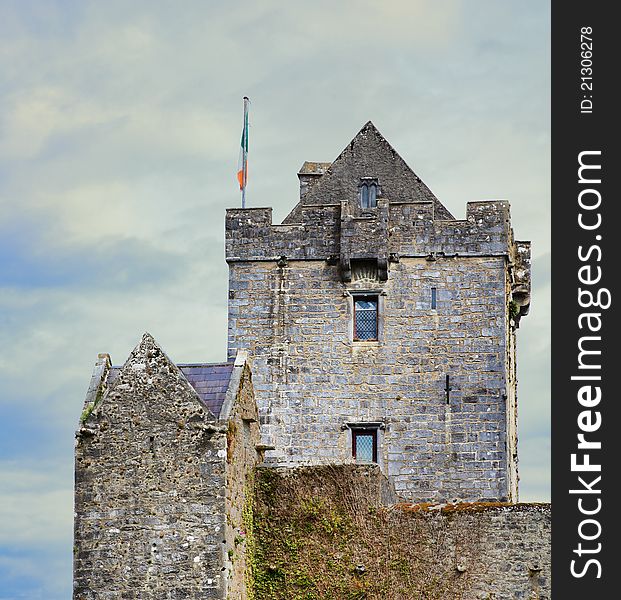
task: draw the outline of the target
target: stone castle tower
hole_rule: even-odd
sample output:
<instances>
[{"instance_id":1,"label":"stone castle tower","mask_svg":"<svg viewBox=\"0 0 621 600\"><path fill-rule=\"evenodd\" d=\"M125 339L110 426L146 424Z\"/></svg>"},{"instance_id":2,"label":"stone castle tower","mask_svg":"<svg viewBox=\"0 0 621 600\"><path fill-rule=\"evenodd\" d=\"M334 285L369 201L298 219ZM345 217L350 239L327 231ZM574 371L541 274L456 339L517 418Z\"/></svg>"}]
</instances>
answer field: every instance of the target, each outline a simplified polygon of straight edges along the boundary
<instances>
[{"instance_id":1,"label":"stone castle tower","mask_svg":"<svg viewBox=\"0 0 621 600\"><path fill-rule=\"evenodd\" d=\"M333 163L304 163L300 172L300 200L281 225L272 225L271 208L229 209L226 216L226 257L229 267L229 322L228 361L220 364L174 364L147 333L122 367L114 367L105 353L97 361L76 435L75 492L74 600L109 598L241 599L252 596L248 576L254 547L243 537L252 529L255 468L351 464L368 475L369 495L415 502L480 501L517 502L517 436L516 327L528 311L530 295L530 244L514 240L507 201L469 202L465 221L454 218L369 121ZM482 567L475 579L481 590L497 590L505 575L505 555L510 556L515 577L504 591L529 590L548 583L537 563L522 580L527 560L549 561L549 510L491 507L504 513L480 516L488 529L493 568ZM532 536L527 558L520 536ZM492 540L504 539L500 556Z\"/></svg>"},{"instance_id":2,"label":"stone castle tower","mask_svg":"<svg viewBox=\"0 0 621 600\"><path fill-rule=\"evenodd\" d=\"M456 220L369 121L333 163L305 163L300 171L300 200L280 226L272 224L270 208L229 209L226 218L226 257L229 267L229 359L242 347L253 357L254 379L264 443L272 449L265 454L268 463L337 463L360 458L377 462L404 498L411 500L517 500L516 371L515 328L528 309L530 292L530 243L514 241L507 201L469 202L465 220Z\"/></svg>"}]
</instances>

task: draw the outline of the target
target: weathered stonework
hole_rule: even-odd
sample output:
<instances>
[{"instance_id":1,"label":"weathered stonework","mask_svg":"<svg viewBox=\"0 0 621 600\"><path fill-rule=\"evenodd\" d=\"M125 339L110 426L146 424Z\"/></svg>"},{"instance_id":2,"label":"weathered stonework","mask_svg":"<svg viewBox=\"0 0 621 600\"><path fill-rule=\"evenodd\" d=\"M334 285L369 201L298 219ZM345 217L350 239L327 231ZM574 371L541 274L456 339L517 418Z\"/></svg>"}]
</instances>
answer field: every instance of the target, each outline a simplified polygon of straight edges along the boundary
<instances>
[{"instance_id":1,"label":"weathered stonework","mask_svg":"<svg viewBox=\"0 0 621 600\"><path fill-rule=\"evenodd\" d=\"M236 547L233 524L245 500L245 489L235 484L253 469L259 458L254 446L258 440L258 428L248 366L242 356L233 368L221 419L212 414L178 367L170 361L149 335L145 335L108 389L109 358L102 356L93 375L100 380L91 386L76 438L74 562L74 600L133 598L149 599L174 598L184 599L227 598L227 586L239 587L244 578L232 561ZM229 436L232 430L240 431L240 436Z\"/></svg>"},{"instance_id":2,"label":"weathered stonework","mask_svg":"<svg viewBox=\"0 0 621 600\"><path fill-rule=\"evenodd\" d=\"M345 462L352 459L351 423L380 423L378 461L401 495L410 500L517 500L515 329L521 316L527 312L530 292L529 243L514 241L507 201L470 202L465 221L454 219L369 122L329 168L302 168L301 182L310 177L300 201L281 226L271 223L271 209L232 209L226 212L227 258L229 265L229 357L241 348L248 350L255 364L255 385L265 443L275 447L266 457L273 464ZM379 295L379 338L377 342L353 341L353 294L362 290ZM380 189L376 208L361 209L358 193L360 182L372 177ZM436 308L431 307L431 288L435 288Z\"/></svg>"},{"instance_id":3,"label":"weathered stonework","mask_svg":"<svg viewBox=\"0 0 621 600\"><path fill-rule=\"evenodd\" d=\"M256 600L288 600L292 598L364 598L371 600L549 600L551 593L550 531L551 513L549 504L469 503L434 505L404 503L382 507L381 492L387 482L376 467L341 465L284 469L261 469L258 474L256 531L258 556L262 569L255 574Z\"/></svg>"},{"instance_id":4,"label":"weathered stonework","mask_svg":"<svg viewBox=\"0 0 621 600\"><path fill-rule=\"evenodd\" d=\"M248 582L247 573L251 568L252 558L248 553L252 554L252 541L249 537L252 519L254 488L254 469L261 459L263 453L259 446L260 438L257 406L254 397L250 367L243 356L238 356L237 363L239 368L234 370L219 420L227 425L226 438L227 444L225 474L226 525L227 593L226 598L246 600L248 591Z\"/></svg>"},{"instance_id":5,"label":"weathered stonework","mask_svg":"<svg viewBox=\"0 0 621 600\"><path fill-rule=\"evenodd\" d=\"M117 599L212 599L344 598L349 597L444 600L549 599L549 506L518 504L517 423L516 330L530 303L530 242L514 241L507 201L469 202L465 220L456 220L369 122L333 163L304 163L300 171L300 201L280 226L272 223L270 208L230 209L226 218L226 256L229 267L229 329L227 363L174 365L147 333L122 368L112 366L108 354L98 355L76 436L75 495L74 600ZM354 334L355 301L360 295L377 299L377 340L359 341ZM353 459L353 439L366 430L377 439L375 464ZM362 208L362 188L378 191L369 208ZM349 562L363 556L367 566Z\"/></svg>"}]
</instances>

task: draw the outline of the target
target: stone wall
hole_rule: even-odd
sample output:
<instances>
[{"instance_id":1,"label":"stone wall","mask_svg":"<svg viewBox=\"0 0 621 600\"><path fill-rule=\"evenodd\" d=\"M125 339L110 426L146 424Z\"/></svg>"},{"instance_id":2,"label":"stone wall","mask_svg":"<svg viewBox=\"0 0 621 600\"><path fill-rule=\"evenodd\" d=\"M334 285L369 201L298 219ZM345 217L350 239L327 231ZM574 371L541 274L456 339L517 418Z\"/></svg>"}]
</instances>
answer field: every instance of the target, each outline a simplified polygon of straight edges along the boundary
<instances>
[{"instance_id":1,"label":"stone wall","mask_svg":"<svg viewBox=\"0 0 621 600\"><path fill-rule=\"evenodd\" d=\"M351 430L343 426L352 422L381 422L379 464L395 483L398 492L408 499L507 499L510 494L506 430L508 386L505 369L509 323L505 290L505 257L441 257L434 261L403 258L391 267L388 282L372 288L381 292L380 342L354 342L352 338L352 296L348 293L360 287L356 282L344 287L338 277L337 268L321 261L290 261L282 267L270 262L237 262L230 264L229 352L245 347L254 358L254 381L263 426L264 442L277 448L267 458L282 464L293 462L341 462L351 460ZM431 309L431 287L437 288L437 309ZM451 387L448 398L445 390L448 373Z\"/></svg>"},{"instance_id":2,"label":"stone wall","mask_svg":"<svg viewBox=\"0 0 621 600\"><path fill-rule=\"evenodd\" d=\"M81 424L76 442L74 600L129 597L147 599L171 598L188 599L223 598L222 562L225 516L224 501L226 434L217 430L215 419L200 403L195 391L150 337L146 335L131 355L112 386Z\"/></svg>"},{"instance_id":3,"label":"stone wall","mask_svg":"<svg viewBox=\"0 0 621 600\"><path fill-rule=\"evenodd\" d=\"M244 526L244 514L251 504L252 472L260 457L255 446L259 440L257 414L249 368L242 353L235 362L219 419L211 414L178 367L169 360L150 335L145 335L107 390L105 386L110 363L106 354L101 356L96 366L77 434L75 464L74 600L133 598L147 599L241 599L246 598Z\"/></svg>"},{"instance_id":4,"label":"stone wall","mask_svg":"<svg viewBox=\"0 0 621 600\"><path fill-rule=\"evenodd\" d=\"M245 356L241 355L237 359L224 405L220 417L221 422L226 424L227 431L226 476L226 555L228 576L227 581L227 598L238 600L247 599L248 574L252 567L252 561L247 559L248 550L251 545L252 513L254 489L254 469L261 458L261 452L257 450L260 438L257 406L254 397L250 367L245 361Z\"/></svg>"},{"instance_id":5,"label":"stone wall","mask_svg":"<svg viewBox=\"0 0 621 600\"><path fill-rule=\"evenodd\" d=\"M410 600L416 598L433 600L550 600L550 537L551 513L549 504L470 503L438 505L416 504L381 505L378 500L381 477L372 468L365 473L361 466L324 466L319 468L263 469L259 472L255 524L257 563L261 566L254 577L256 600L283 600L293 598L365 598L369 600Z\"/></svg>"}]
</instances>

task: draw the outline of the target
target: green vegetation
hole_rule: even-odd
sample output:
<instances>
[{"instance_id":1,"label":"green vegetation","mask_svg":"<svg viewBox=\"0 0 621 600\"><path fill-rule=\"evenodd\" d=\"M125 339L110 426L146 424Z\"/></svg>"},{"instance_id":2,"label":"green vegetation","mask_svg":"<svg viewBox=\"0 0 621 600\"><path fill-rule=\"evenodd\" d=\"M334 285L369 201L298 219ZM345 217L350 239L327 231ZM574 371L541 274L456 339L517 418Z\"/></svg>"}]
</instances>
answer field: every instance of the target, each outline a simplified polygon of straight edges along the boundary
<instances>
[{"instance_id":1,"label":"green vegetation","mask_svg":"<svg viewBox=\"0 0 621 600\"><path fill-rule=\"evenodd\" d=\"M513 300L512 299L509 303L509 315L511 319L514 319L519 315L520 311L520 307L518 303Z\"/></svg>"},{"instance_id":2,"label":"green vegetation","mask_svg":"<svg viewBox=\"0 0 621 600\"><path fill-rule=\"evenodd\" d=\"M94 409L95 407L95 403L90 401L84 409L80 417L80 424L84 424Z\"/></svg>"},{"instance_id":3,"label":"green vegetation","mask_svg":"<svg viewBox=\"0 0 621 600\"><path fill-rule=\"evenodd\" d=\"M454 565L455 543L468 545L470 555L478 543L476 531L463 540L446 535L452 521L444 512L426 510L405 510L405 506L389 508L378 506L372 478L380 475L364 474L360 468L345 465L337 467L318 467L296 470L293 474L262 468L257 471L252 525L246 547L252 567L252 577L248 580L253 600L364 600L392 598L419 598L427 600L460 600L468 574L458 573Z\"/></svg>"},{"instance_id":4,"label":"green vegetation","mask_svg":"<svg viewBox=\"0 0 621 600\"><path fill-rule=\"evenodd\" d=\"M245 495L245 503L242 510L242 524L245 537L246 564L245 575L246 592L248 600L255 600L255 586L256 556L254 526L255 486L255 474L249 476L246 482Z\"/></svg>"},{"instance_id":5,"label":"green vegetation","mask_svg":"<svg viewBox=\"0 0 621 600\"><path fill-rule=\"evenodd\" d=\"M105 382L98 387L94 401L89 402L84 409L80 417L80 424L84 424L91 414L95 408L100 403L103 398L106 388Z\"/></svg>"}]
</instances>

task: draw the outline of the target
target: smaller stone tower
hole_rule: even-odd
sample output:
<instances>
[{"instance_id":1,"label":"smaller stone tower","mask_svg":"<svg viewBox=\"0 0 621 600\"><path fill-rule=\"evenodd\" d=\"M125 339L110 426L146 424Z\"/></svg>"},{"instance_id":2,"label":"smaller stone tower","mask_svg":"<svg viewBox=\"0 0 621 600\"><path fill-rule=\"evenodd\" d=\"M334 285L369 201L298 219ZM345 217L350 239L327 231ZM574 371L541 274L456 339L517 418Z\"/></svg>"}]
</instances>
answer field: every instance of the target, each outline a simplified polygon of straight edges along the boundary
<instances>
[{"instance_id":1,"label":"smaller stone tower","mask_svg":"<svg viewBox=\"0 0 621 600\"><path fill-rule=\"evenodd\" d=\"M74 600L137 598L144 600L168 598L204 600L245 597L245 546L237 543L244 530L244 512L250 499L246 497L252 471L261 458L256 448L259 439L256 407L249 369L243 354L229 364L174 365L150 336L146 334L122 368L111 367L109 355L99 355L76 436L74 558Z\"/></svg>"}]
</instances>

